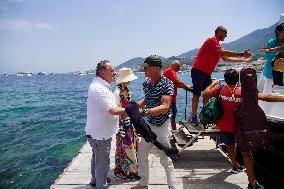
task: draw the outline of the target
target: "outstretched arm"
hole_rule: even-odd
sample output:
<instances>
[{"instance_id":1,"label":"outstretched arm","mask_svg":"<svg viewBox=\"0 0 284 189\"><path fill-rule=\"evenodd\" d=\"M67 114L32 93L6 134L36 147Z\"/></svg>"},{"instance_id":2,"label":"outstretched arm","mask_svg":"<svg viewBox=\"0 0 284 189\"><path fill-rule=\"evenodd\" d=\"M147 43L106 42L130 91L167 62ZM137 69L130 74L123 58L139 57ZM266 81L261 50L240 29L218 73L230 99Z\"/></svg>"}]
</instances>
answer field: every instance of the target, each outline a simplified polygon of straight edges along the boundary
<instances>
[{"instance_id":1,"label":"outstretched arm","mask_svg":"<svg viewBox=\"0 0 284 189\"><path fill-rule=\"evenodd\" d=\"M264 93L258 93L258 100L260 100L270 102L284 102L284 95L276 95Z\"/></svg>"},{"instance_id":2,"label":"outstretched arm","mask_svg":"<svg viewBox=\"0 0 284 189\"><path fill-rule=\"evenodd\" d=\"M193 90L193 88L189 85L188 85L181 81L179 79L177 83L178 88L182 88L188 91L192 92Z\"/></svg>"},{"instance_id":3,"label":"outstretched arm","mask_svg":"<svg viewBox=\"0 0 284 189\"><path fill-rule=\"evenodd\" d=\"M261 48L263 49L260 50L260 52L265 52L263 53L270 52L277 52L283 50L284 50L284 45L282 45L277 47L271 48L266 46Z\"/></svg>"},{"instance_id":4,"label":"outstretched arm","mask_svg":"<svg viewBox=\"0 0 284 189\"><path fill-rule=\"evenodd\" d=\"M212 82L202 93L203 98L209 98L207 99L211 98L210 91L221 81L217 80L213 80Z\"/></svg>"},{"instance_id":5,"label":"outstretched arm","mask_svg":"<svg viewBox=\"0 0 284 189\"><path fill-rule=\"evenodd\" d=\"M233 57L229 57L223 56L224 57L220 57L225 61L235 63L241 63L242 62L243 63L248 62L252 60L252 57L248 58L244 58L240 57L240 58Z\"/></svg>"},{"instance_id":6,"label":"outstretched arm","mask_svg":"<svg viewBox=\"0 0 284 189\"><path fill-rule=\"evenodd\" d=\"M125 108L119 107L114 107L116 108L111 108L108 112L112 115L123 115L125 112Z\"/></svg>"},{"instance_id":7,"label":"outstretched arm","mask_svg":"<svg viewBox=\"0 0 284 189\"><path fill-rule=\"evenodd\" d=\"M246 51L241 52L237 52L233 51L225 50L222 48L218 49L217 51L221 57L221 58L224 57L239 57L248 58L252 57L252 54L249 49L244 50Z\"/></svg>"}]
</instances>

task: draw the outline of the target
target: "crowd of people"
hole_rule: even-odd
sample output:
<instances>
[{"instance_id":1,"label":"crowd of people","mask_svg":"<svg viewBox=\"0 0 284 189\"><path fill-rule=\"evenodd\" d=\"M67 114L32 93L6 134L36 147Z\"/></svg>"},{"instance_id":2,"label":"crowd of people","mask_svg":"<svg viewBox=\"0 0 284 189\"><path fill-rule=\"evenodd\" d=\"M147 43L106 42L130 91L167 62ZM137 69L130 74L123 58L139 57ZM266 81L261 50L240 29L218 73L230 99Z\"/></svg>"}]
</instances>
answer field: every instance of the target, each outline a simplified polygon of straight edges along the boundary
<instances>
[{"instance_id":1,"label":"crowd of people","mask_svg":"<svg viewBox=\"0 0 284 189\"><path fill-rule=\"evenodd\" d=\"M138 102L141 114L146 122L157 137L158 142L166 146L170 147L171 130L176 130L176 117L177 109L176 105L177 89L182 88L193 93L192 104L192 114L190 122L195 126L199 125L197 109L198 109L199 98L202 94L204 104L220 90L220 95L224 112L222 116L215 126L221 130L220 141L225 144L227 153L232 165L231 173L237 173L246 169L249 183L247 189L258 189L263 187L256 181L253 166L253 159L250 151L242 152L245 166L241 166L236 159L236 141L234 136L236 128L236 118L233 112L240 104L242 100L241 93L241 88L238 71L234 69L229 69L225 72L224 76L226 84L221 90L219 85L220 81L211 79L211 75L216 66L219 62L220 58L227 62L248 62L252 60L252 54L248 48L241 52L237 52L226 50L218 43L224 40L227 35L227 28L220 26L216 28L214 37L208 38L201 47L191 70L192 87L179 79L177 73L181 66L181 62L177 60L172 61L171 66L162 71L162 62L158 55L151 55L145 59L144 64L145 80L143 84L144 98ZM88 90L87 109L86 136L92 149L91 174L92 175L90 185L94 186L98 189L105 189L111 180L108 176L110 165L110 153L112 136L116 134L116 143L114 175L122 179L133 180L139 180L139 183L131 189L147 189L149 182L149 163L148 156L154 144L146 142L144 138L139 136L125 111L126 106L131 99L130 82L138 78L130 68L123 68L119 70L119 75L117 79L114 65L109 60L103 60L98 63L96 69L96 75ZM276 51L283 51L284 33L284 23L277 25L275 32L276 37L260 50L269 58L264 67L264 74L268 79L272 78L271 58L277 54L270 53ZM163 151L159 150L160 163L164 167L167 179L168 188L175 189L176 185L173 162ZM264 91L264 93L258 93L259 100L284 102L284 96L277 96L269 94L272 91ZM117 86L116 90L112 92L110 84L116 80Z\"/></svg>"}]
</instances>

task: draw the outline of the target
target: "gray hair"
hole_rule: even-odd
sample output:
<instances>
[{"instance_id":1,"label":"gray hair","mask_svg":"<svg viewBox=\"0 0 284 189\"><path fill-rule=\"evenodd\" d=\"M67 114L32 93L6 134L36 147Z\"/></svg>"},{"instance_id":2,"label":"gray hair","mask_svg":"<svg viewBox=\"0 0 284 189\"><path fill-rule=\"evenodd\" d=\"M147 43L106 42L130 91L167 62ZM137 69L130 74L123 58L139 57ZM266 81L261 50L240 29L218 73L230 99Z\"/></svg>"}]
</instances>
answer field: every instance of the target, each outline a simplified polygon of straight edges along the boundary
<instances>
[{"instance_id":1,"label":"gray hair","mask_svg":"<svg viewBox=\"0 0 284 189\"><path fill-rule=\"evenodd\" d=\"M103 71L104 71L108 68L106 64L108 63L112 63L108 60L104 60L100 61L97 65L96 70L96 76L100 76L98 75Z\"/></svg>"}]
</instances>

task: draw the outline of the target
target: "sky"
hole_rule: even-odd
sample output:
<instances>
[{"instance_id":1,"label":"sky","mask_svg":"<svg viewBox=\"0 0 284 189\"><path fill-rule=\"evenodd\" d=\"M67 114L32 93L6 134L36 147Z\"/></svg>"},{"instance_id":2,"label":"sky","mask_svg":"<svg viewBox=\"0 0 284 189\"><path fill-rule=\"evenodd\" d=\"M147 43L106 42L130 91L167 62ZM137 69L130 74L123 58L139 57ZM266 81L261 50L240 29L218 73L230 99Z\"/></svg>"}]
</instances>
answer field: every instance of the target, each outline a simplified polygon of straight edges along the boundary
<instances>
[{"instance_id":1,"label":"sky","mask_svg":"<svg viewBox=\"0 0 284 189\"><path fill-rule=\"evenodd\" d=\"M151 54L157 54L164 57L176 56L193 49L200 47L206 38L214 35L214 31L217 26L222 25L228 29L228 36L224 42L231 42L257 29L267 28L279 21L280 15L284 13L284 0L278 0L158 0L29 0L0 0L0 74L9 74L24 71L38 72L42 71L60 73L74 71L95 69L96 65L100 60L109 59L114 65L118 65L130 59L137 57L146 57Z\"/></svg>"}]
</instances>

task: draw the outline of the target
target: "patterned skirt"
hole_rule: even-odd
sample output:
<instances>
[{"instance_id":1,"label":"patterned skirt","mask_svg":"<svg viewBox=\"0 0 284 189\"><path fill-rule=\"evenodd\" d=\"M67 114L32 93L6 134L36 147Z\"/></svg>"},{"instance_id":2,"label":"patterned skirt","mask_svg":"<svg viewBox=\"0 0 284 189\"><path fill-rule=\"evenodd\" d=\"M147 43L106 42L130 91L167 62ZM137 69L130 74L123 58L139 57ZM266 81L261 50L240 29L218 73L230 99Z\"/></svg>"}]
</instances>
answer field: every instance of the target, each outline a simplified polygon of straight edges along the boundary
<instances>
[{"instance_id":1,"label":"patterned skirt","mask_svg":"<svg viewBox=\"0 0 284 189\"><path fill-rule=\"evenodd\" d=\"M118 133L116 136L116 145L115 160L115 164L114 175L122 179L132 180L136 180L140 178L138 175L138 169L137 152L140 142L140 138L135 132L135 128L133 128L132 124L120 124L120 128Z\"/></svg>"}]
</instances>

